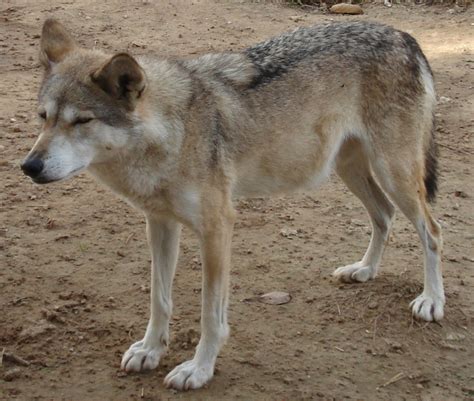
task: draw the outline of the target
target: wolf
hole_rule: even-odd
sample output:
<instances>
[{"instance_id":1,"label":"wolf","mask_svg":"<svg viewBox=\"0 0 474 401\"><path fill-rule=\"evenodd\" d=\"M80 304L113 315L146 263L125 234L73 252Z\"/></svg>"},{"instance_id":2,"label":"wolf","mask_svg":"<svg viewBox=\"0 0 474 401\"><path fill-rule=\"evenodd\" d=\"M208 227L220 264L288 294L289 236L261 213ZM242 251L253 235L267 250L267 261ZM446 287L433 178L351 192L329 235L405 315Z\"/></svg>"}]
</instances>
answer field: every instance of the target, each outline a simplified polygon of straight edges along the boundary
<instances>
[{"instance_id":1,"label":"wolf","mask_svg":"<svg viewBox=\"0 0 474 401\"><path fill-rule=\"evenodd\" d=\"M433 118L436 99L431 68L415 39L408 34L378 23L346 22L303 27L238 52L202 55L196 58L174 60L155 57L134 57L126 52L108 56L103 51L83 49L57 20L47 19L41 32L40 59L45 72L39 93L39 116L43 121L41 134L20 167L35 183L44 184L69 178L86 170L145 215L148 241L151 249L151 315L144 337L125 352L120 366L127 372L155 369L169 344L169 322L172 311L171 289L177 261L181 226L186 224L199 237L203 265L201 335L194 358L178 366L164 378L165 386L181 390L202 388L213 376L216 358L229 333L227 310L232 231L236 217L232 199L248 196L260 196L318 187L333 170L366 207L373 228L368 249L360 261L336 269L333 276L344 282L364 282L376 277L397 205L417 229L424 253L424 290L411 304L413 317L433 322L442 319L445 301L440 262L442 239L440 226L431 215L429 204L437 192L437 157Z\"/></svg>"}]
</instances>

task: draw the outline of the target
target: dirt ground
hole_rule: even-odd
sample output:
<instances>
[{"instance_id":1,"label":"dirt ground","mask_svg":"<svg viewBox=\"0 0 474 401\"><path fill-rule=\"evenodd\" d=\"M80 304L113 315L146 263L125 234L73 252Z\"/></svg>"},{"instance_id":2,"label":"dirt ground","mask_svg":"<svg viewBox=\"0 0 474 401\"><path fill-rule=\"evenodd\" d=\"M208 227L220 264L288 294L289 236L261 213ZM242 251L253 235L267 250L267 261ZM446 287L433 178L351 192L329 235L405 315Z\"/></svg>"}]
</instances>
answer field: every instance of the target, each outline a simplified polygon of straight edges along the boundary
<instances>
[{"instance_id":1,"label":"dirt ground","mask_svg":"<svg viewBox=\"0 0 474 401\"><path fill-rule=\"evenodd\" d=\"M0 349L28 360L30 366L21 366L4 357L0 372L0 400L16 400L458 400L474 400L474 258L473 167L474 97L474 10L442 7L366 5L364 16L333 16L316 9L289 8L278 4L260 2L120 1L2 1L0 5L0 270ZM156 53L166 56L190 56L207 52L237 50L288 29L323 21L359 19L385 22L415 35L433 66L439 98L437 135L440 146L441 190L434 210L444 229L444 274L447 298L446 317L439 325L413 322L407 305L423 288L421 249L413 228L403 216L398 215L378 279L369 283L343 285L330 278L334 268L360 260L368 243L371 228L360 202L334 177L318 191L268 199L239 200L236 204L239 216L235 232L230 307L231 336L218 359L216 375L206 389L182 394L163 388L162 379L174 366L192 356L199 332L200 288L200 265L196 238L185 229L174 292L174 308L170 351L155 372L126 375L119 370L121 356L128 346L143 335L148 318L149 264L143 217L85 174L70 181L44 186L34 185L20 173L19 164L37 137L36 95L42 72L37 60L41 22L50 15L61 19L84 46L141 54ZM286 305L267 305L246 299L271 291L288 291L293 299Z\"/></svg>"}]
</instances>

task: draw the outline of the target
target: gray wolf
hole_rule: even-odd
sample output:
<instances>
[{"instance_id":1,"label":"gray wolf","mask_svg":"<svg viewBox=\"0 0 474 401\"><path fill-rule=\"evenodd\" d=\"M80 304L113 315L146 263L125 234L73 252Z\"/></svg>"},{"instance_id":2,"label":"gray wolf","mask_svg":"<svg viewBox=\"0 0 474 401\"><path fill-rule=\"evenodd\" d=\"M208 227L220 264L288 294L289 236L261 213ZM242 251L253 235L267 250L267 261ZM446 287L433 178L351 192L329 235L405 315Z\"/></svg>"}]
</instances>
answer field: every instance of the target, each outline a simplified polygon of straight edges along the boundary
<instances>
[{"instance_id":1,"label":"gray wolf","mask_svg":"<svg viewBox=\"0 0 474 401\"><path fill-rule=\"evenodd\" d=\"M139 371L156 368L169 343L168 325L172 309L171 290L177 259L181 225L188 225L199 238L203 268L201 336L194 358L178 366L165 377L165 385L179 390L200 388L212 378L217 354L228 336L227 309L232 230L236 216L232 201L236 197L272 194L317 187L334 168L342 180L367 208L373 229L368 250L359 262L335 269L334 276L345 282L363 282L375 278L390 230L396 204L413 224L419 235L425 256L424 290L411 304L412 314L417 318L430 321L442 319L445 301L440 264L442 242L440 226L431 215L428 202L434 198L437 187L437 159L433 128L435 100L432 72L417 42L408 34L383 25L360 22L325 24L295 30L236 53L210 54L187 60L171 60L149 57L135 58L125 53L108 55L100 51L82 49L59 22L47 19L43 27L40 56L45 72L39 95L39 115L43 122L42 132L21 166L34 182L43 184L68 178L87 169L92 175L145 214L152 257L151 280L151 316L143 339L133 344L124 354L121 365L125 371Z\"/></svg>"}]
</instances>

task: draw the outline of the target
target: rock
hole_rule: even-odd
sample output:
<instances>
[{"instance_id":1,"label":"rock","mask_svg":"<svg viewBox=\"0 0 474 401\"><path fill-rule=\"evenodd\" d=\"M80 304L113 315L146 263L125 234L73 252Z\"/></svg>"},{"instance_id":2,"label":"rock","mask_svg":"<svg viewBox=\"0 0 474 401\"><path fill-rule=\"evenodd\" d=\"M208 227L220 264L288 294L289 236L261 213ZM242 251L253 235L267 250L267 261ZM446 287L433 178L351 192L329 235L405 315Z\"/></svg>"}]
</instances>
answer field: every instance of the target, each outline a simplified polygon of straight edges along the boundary
<instances>
[{"instance_id":1,"label":"rock","mask_svg":"<svg viewBox=\"0 0 474 401\"><path fill-rule=\"evenodd\" d=\"M289 19L295 22L298 22L303 21L303 17L301 16L290 16Z\"/></svg>"},{"instance_id":2,"label":"rock","mask_svg":"<svg viewBox=\"0 0 474 401\"><path fill-rule=\"evenodd\" d=\"M260 302L273 305L278 305L285 304L289 302L290 302L291 298L290 294L285 292L275 291L276 292L271 292L260 296L259 299Z\"/></svg>"},{"instance_id":3,"label":"rock","mask_svg":"<svg viewBox=\"0 0 474 401\"><path fill-rule=\"evenodd\" d=\"M398 342L396 341L388 340L386 341L390 348L390 350L394 351L398 351L402 349L402 345Z\"/></svg>"},{"instance_id":4,"label":"rock","mask_svg":"<svg viewBox=\"0 0 474 401\"><path fill-rule=\"evenodd\" d=\"M41 311L43 318L50 322L54 322L54 321L62 323L65 323L65 321L61 316L60 317L56 311L52 311L45 308L44 307Z\"/></svg>"},{"instance_id":5,"label":"rock","mask_svg":"<svg viewBox=\"0 0 474 401\"><path fill-rule=\"evenodd\" d=\"M446 337L446 340L451 341L460 341L464 339L465 339L465 335L460 333L456 333L452 332L453 333L449 333Z\"/></svg>"},{"instance_id":6,"label":"rock","mask_svg":"<svg viewBox=\"0 0 474 401\"><path fill-rule=\"evenodd\" d=\"M280 230L280 235L287 238L295 236L298 234L298 230L289 228L284 228Z\"/></svg>"},{"instance_id":7,"label":"rock","mask_svg":"<svg viewBox=\"0 0 474 401\"><path fill-rule=\"evenodd\" d=\"M20 340L24 340L34 338L39 336L49 331L53 331L56 327L53 325L47 322L47 321L43 319L38 321L31 326L24 329L20 332L19 337Z\"/></svg>"},{"instance_id":8,"label":"rock","mask_svg":"<svg viewBox=\"0 0 474 401\"><path fill-rule=\"evenodd\" d=\"M442 96L440 96L439 99L439 103L448 103L452 101L452 99L448 97Z\"/></svg>"},{"instance_id":9,"label":"rock","mask_svg":"<svg viewBox=\"0 0 474 401\"><path fill-rule=\"evenodd\" d=\"M340 3L332 6L329 10L331 13L344 14L363 14L363 11L360 5L344 3Z\"/></svg>"},{"instance_id":10,"label":"rock","mask_svg":"<svg viewBox=\"0 0 474 401\"><path fill-rule=\"evenodd\" d=\"M454 192L454 196L457 197L463 198L467 198L469 197L466 192L460 190L457 190Z\"/></svg>"},{"instance_id":11,"label":"rock","mask_svg":"<svg viewBox=\"0 0 474 401\"><path fill-rule=\"evenodd\" d=\"M378 303L377 301L373 301L369 303L368 306L369 309L377 309L378 307Z\"/></svg>"},{"instance_id":12,"label":"rock","mask_svg":"<svg viewBox=\"0 0 474 401\"><path fill-rule=\"evenodd\" d=\"M12 381L21 377L21 374L22 372L20 368L13 368L8 370L4 373L3 377L5 381Z\"/></svg>"},{"instance_id":13,"label":"rock","mask_svg":"<svg viewBox=\"0 0 474 401\"><path fill-rule=\"evenodd\" d=\"M360 220L356 219L351 219L350 222L352 225L361 227L365 226L364 222Z\"/></svg>"}]
</instances>

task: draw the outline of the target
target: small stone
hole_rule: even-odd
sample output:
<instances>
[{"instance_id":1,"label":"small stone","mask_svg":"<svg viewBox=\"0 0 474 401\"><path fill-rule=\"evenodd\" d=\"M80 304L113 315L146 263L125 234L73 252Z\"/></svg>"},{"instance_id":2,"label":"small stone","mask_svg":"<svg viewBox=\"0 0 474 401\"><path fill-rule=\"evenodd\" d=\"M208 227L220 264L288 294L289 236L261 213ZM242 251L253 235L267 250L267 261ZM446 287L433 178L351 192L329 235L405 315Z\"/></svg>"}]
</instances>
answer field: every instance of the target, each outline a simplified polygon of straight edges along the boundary
<instances>
[{"instance_id":1,"label":"small stone","mask_svg":"<svg viewBox=\"0 0 474 401\"><path fill-rule=\"evenodd\" d=\"M57 312L55 311L51 311L46 309L42 309L41 312L42 316L48 321L55 321L58 316Z\"/></svg>"},{"instance_id":2,"label":"small stone","mask_svg":"<svg viewBox=\"0 0 474 401\"><path fill-rule=\"evenodd\" d=\"M340 3L332 6L329 10L331 13L344 14L363 14L363 10L362 9L359 5L353 4L344 3Z\"/></svg>"},{"instance_id":3,"label":"small stone","mask_svg":"<svg viewBox=\"0 0 474 401\"><path fill-rule=\"evenodd\" d=\"M448 97L442 96L440 96L439 99L439 103L448 103L452 101L452 99Z\"/></svg>"},{"instance_id":4,"label":"small stone","mask_svg":"<svg viewBox=\"0 0 474 401\"><path fill-rule=\"evenodd\" d=\"M351 218L350 223L353 225L361 227L365 226L364 222L360 220L356 219L352 219Z\"/></svg>"},{"instance_id":5,"label":"small stone","mask_svg":"<svg viewBox=\"0 0 474 401\"><path fill-rule=\"evenodd\" d=\"M457 197L463 198L467 198L469 197L466 192L465 192L461 190L457 190L454 192L454 196Z\"/></svg>"},{"instance_id":6,"label":"small stone","mask_svg":"<svg viewBox=\"0 0 474 401\"><path fill-rule=\"evenodd\" d=\"M303 21L303 17L301 16L291 16L288 18L294 22L298 22Z\"/></svg>"},{"instance_id":7,"label":"small stone","mask_svg":"<svg viewBox=\"0 0 474 401\"><path fill-rule=\"evenodd\" d=\"M447 335L446 338L449 341L461 341L461 340L465 339L465 335L460 333L456 333L452 332Z\"/></svg>"},{"instance_id":8,"label":"small stone","mask_svg":"<svg viewBox=\"0 0 474 401\"><path fill-rule=\"evenodd\" d=\"M298 234L298 230L289 228L284 228L280 230L280 235L287 238L295 236Z\"/></svg>"},{"instance_id":9,"label":"small stone","mask_svg":"<svg viewBox=\"0 0 474 401\"><path fill-rule=\"evenodd\" d=\"M369 303L368 306L369 309L376 309L378 307L378 303L377 301L373 301Z\"/></svg>"},{"instance_id":10,"label":"small stone","mask_svg":"<svg viewBox=\"0 0 474 401\"><path fill-rule=\"evenodd\" d=\"M398 351L402 349L402 345L398 342L397 341L387 340L388 345L389 345L391 350L394 351Z\"/></svg>"},{"instance_id":11,"label":"small stone","mask_svg":"<svg viewBox=\"0 0 474 401\"><path fill-rule=\"evenodd\" d=\"M259 301L266 304L277 305L285 304L291 301L291 296L289 293L278 291L274 292L267 293L259 297Z\"/></svg>"},{"instance_id":12,"label":"small stone","mask_svg":"<svg viewBox=\"0 0 474 401\"><path fill-rule=\"evenodd\" d=\"M56 329L56 327L45 320L40 320L36 322L32 326L22 330L19 335L20 340L21 340L29 339L37 337L45 333Z\"/></svg>"},{"instance_id":13,"label":"small stone","mask_svg":"<svg viewBox=\"0 0 474 401\"><path fill-rule=\"evenodd\" d=\"M20 368L13 368L9 370L8 370L5 372L3 377L5 381L12 381L17 379L21 377L21 373L22 373Z\"/></svg>"}]
</instances>

